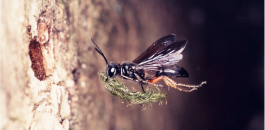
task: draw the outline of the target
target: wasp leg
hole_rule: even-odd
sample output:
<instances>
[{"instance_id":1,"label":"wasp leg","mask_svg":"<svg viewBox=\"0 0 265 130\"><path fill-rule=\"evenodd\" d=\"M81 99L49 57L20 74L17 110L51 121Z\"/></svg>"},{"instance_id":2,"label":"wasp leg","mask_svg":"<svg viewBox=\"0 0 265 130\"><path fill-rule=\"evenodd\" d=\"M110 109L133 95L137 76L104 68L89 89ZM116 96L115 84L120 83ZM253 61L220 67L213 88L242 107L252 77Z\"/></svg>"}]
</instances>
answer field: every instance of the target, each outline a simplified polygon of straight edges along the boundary
<instances>
[{"instance_id":1,"label":"wasp leg","mask_svg":"<svg viewBox=\"0 0 265 130\"><path fill-rule=\"evenodd\" d=\"M171 87L174 88L178 89L179 91L190 92L196 90L198 90L196 89L200 87L204 84L206 84L206 81L203 82L199 85L189 85L178 83L177 83L171 79L166 76L164 76L163 79L166 84ZM190 90L186 90L179 87L180 86L187 87L188 88L192 88Z\"/></svg>"},{"instance_id":2,"label":"wasp leg","mask_svg":"<svg viewBox=\"0 0 265 130\"><path fill-rule=\"evenodd\" d=\"M143 93L146 93L143 87L143 83L141 83L141 88L142 86Z\"/></svg>"},{"instance_id":3,"label":"wasp leg","mask_svg":"<svg viewBox=\"0 0 265 130\"><path fill-rule=\"evenodd\" d=\"M145 94L145 91L143 87L144 82L142 82L143 80L137 75L139 74L134 73L136 77L139 81L141 85L143 91Z\"/></svg>"},{"instance_id":4,"label":"wasp leg","mask_svg":"<svg viewBox=\"0 0 265 130\"><path fill-rule=\"evenodd\" d=\"M134 79L123 75L122 73L121 76L122 77L126 79L130 79L129 80L135 81ZM141 85L143 91L145 94L145 91L143 87L143 82L141 81L143 80L139 81ZM139 80L135 80L137 81Z\"/></svg>"},{"instance_id":5,"label":"wasp leg","mask_svg":"<svg viewBox=\"0 0 265 130\"><path fill-rule=\"evenodd\" d=\"M155 83L164 78L162 77L164 76L160 76L155 78L150 81L151 83Z\"/></svg>"},{"instance_id":6,"label":"wasp leg","mask_svg":"<svg viewBox=\"0 0 265 130\"><path fill-rule=\"evenodd\" d=\"M134 74L139 81L143 83L145 83L149 85L152 85L158 87L165 87L163 85L151 83L150 81L141 79L139 75L135 73Z\"/></svg>"},{"instance_id":7,"label":"wasp leg","mask_svg":"<svg viewBox=\"0 0 265 130\"><path fill-rule=\"evenodd\" d=\"M129 77L125 76L121 73L121 77L126 78L124 79L128 79L134 81L136 81L134 79Z\"/></svg>"}]
</instances>

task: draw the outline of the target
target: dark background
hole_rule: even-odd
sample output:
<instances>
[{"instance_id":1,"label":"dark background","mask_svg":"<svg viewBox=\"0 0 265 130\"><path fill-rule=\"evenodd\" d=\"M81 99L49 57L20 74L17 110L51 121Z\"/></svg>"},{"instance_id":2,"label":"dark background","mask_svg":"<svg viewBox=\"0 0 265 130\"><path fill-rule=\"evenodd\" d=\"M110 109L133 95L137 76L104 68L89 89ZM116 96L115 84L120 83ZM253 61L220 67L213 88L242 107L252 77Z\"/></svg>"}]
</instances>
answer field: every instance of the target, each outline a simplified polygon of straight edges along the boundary
<instances>
[{"instance_id":1,"label":"dark background","mask_svg":"<svg viewBox=\"0 0 265 130\"><path fill-rule=\"evenodd\" d=\"M198 84L203 81L207 81L207 84L195 91L190 93L181 92L173 89L163 91L168 93L167 105L160 106L156 103L149 107L145 111L141 111L141 107L134 105L128 108L116 97L112 97L106 93L106 110L103 115L107 115L110 120L109 129L155 129L208 130L260 130L264 129L264 1L252 0L224 0L220 1L204 0L197 1L197 0L147 0L143 1L119 1L112 7L114 13L103 7L100 19L107 31L109 37L105 39L99 33L93 37L105 54L109 61L120 63L124 61L132 61L150 46L153 42L166 35L171 34L175 34L180 38L188 38L188 43L183 53L183 58L178 65L184 67L189 73L190 79L176 79L177 82L189 84ZM94 63L90 63L96 70L93 75L99 71L104 71L106 67L103 58L92 49L91 51L96 59ZM139 84L119 79L128 86L133 86L136 88ZM101 87L105 84L97 78L97 85ZM102 93L107 91L102 88ZM90 44L93 49L94 45Z\"/></svg>"},{"instance_id":2,"label":"dark background","mask_svg":"<svg viewBox=\"0 0 265 130\"><path fill-rule=\"evenodd\" d=\"M177 30L179 34L188 38L189 42L186 49L183 53L184 57L182 62L185 62L187 70L189 70L192 82L207 80L208 83L196 92L189 94L185 94L185 107L181 114L176 112L172 108L170 112L171 120L180 121L178 128L187 130L196 129L222 130L226 129L233 130L246 129L253 130L264 129L264 56L264 24L263 1L230 0L222 1L200 1L187 0L183 1L167 1L164 3L170 18L163 20L164 25L170 26L168 30L170 32ZM174 99L176 92L170 91L169 95ZM171 23L182 23L177 26ZM173 16L179 15L178 19ZM162 3L157 5L164 5Z\"/></svg>"}]
</instances>

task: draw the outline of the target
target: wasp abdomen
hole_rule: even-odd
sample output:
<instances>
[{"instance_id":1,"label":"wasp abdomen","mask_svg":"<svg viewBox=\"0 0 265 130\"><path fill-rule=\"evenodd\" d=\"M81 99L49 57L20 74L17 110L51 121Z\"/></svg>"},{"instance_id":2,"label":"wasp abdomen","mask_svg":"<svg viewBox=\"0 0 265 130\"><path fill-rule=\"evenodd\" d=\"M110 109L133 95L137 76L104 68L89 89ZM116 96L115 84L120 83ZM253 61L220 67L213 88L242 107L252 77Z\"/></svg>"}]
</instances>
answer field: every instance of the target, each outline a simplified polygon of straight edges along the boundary
<instances>
[{"instance_id":1,"label":"wasp abdomen","mask_svg":"<svg viewBox=\"0 0 265 130\"><path fill-rule=\"evenodd\" d=\"M189 75L187 71L183 68L178 66L172 66L168 67L160 67L156 74L156 76L164 76L162 75L170 77L174 76L179 77L189 77Z\"/></svg>"}]
</instances>

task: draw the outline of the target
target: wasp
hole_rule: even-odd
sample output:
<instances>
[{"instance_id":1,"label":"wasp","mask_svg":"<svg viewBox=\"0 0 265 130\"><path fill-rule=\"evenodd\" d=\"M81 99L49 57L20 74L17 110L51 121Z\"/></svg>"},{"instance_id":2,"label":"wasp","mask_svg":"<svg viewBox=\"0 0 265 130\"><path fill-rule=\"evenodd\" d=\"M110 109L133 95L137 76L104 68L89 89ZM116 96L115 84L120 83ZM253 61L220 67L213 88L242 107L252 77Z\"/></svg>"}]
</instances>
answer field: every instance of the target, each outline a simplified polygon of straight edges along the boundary
<instances>
[{"instance_id":1,"label":"wasp","mask_svg":"<svg viewBox=\"0 0 265 130\"><path fill-rule=\"evenodd\" d=\"M178 83L170 78L179 78L177 77L188 78L189 74L183 67L176 66L179 61L183 58L182 52L186 46L188 41L187 39L176 40L176 35L172 34L161 38L155 42L144 52L141 55L131 62L125 62L122 64L108 63L107 59L95 42L91 39L95 46L95 50L104 58L107 65L106 74L108 78L106 80L115 76L118 75L125 79L134 81L140 83L140 84L144 93L143 85L150 85L162 87L164 86L160 84L156 84L159 80L163 80L167 86L178 89L178 90L186 92L190 92L198 89L196 88L200 87L207 82L205 81L198 85L189 85Z\"/></svg>"}]
</instances>

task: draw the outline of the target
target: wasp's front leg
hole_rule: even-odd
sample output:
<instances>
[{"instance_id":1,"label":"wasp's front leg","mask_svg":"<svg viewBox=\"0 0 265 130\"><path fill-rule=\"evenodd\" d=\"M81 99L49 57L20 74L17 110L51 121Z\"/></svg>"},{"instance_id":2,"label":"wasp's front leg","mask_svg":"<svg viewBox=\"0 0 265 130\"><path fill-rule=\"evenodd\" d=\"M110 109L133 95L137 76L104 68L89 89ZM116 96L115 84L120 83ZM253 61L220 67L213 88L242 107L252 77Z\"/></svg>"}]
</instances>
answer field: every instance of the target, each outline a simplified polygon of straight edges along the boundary
<instances>
[{"instance_id":1,"label":"wasp's front leg","mask_svg":"<svg viewBox=\"0 0 265 130\"><path fill-rule=\"evenodd\" d=\"M134 79L129 77L122 74L121 73L121 77L122 77L129 80L136 81Z\"/></svg>"},{"instance_id":2,"label":"wasp's front leg","mask_svg":"<svg viewBox=\"0 0 265 130\"><path fill-rule=\"evenodd\" d=\"M128 79L134 81L135 81L133 78L123 75L123 71L124 71L122 68L120 76L126 79Z\"/></svg>"}]
</instances>

